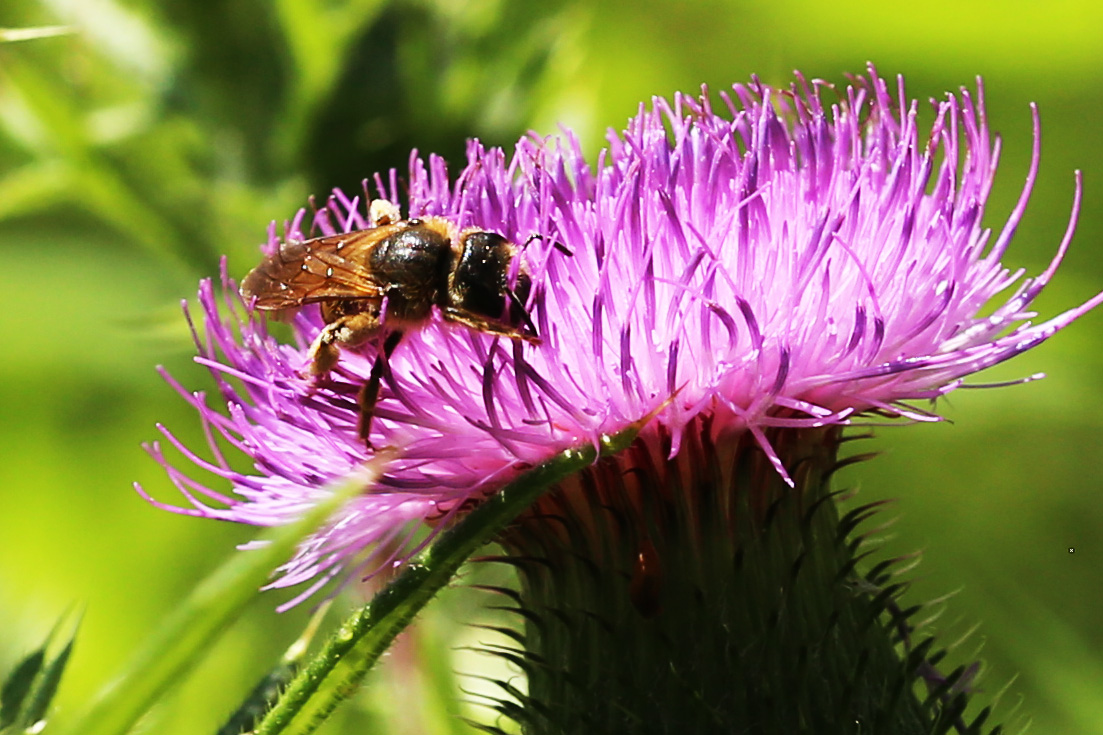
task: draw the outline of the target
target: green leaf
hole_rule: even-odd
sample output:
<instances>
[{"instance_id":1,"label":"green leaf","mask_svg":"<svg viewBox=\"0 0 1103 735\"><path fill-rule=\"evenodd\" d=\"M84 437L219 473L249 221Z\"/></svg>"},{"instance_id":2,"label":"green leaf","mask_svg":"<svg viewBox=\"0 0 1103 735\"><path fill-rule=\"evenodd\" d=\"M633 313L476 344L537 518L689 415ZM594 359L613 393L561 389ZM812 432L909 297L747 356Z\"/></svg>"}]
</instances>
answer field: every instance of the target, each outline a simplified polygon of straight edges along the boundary
<instances>
[{"instance_id":1,"label":"green leaf","mask_svg":"<svg viewBox=\"0 0 1103 735\"><path fill-rule=\"evenodd\" d=\"M217 735L239 735L252 730L256 723L278 698L280 692L293 678L299 669L298 663L281 661L278 665L268 672L258 683L235 712L230 716L225 724L217 731Z\"/></svg>"},{"instance_id":2,"label":"green leaf","mask_svg":"<svg viewBox=\"0 0 1103 735\"><path fill-rule=\"evenodd\" d=\"M42 668L45 658L45 645L27 656L17 665L4 683L0 693L0 728L4 728L22 720L20 716L23 709L23 705L34 684L35 680Z\"/></svg>"},{"instance_id":3,"label":"green leaf","mask_svg":"<svg viewBox=\"0 0 1103 735\"><path fill-rule=\"evenodd\" d=\"M0 43L15 42L40 39L72 34L76 32L74 28L70 26L54 25L56 26L46 26L19 28L0 28Z\"/></svg>"},{"instance_id":4,"label":"green leaf","mask_svg":"<svg viewBox=\"0 0 1103 735\"><path fill-rule=\"evenodd\" d=\"M73 171L57 160L36 160L17 169L5 172L0 179L0 220L13 218L26 215L66 201L74 185Z\"/></svg>"},{"instance_id":5,"label":"green leaf","mask_svg":"<svg viewBox=\"0 0 1103 735\"><path fill-rule=\"evenodd\" d=\"M298 672L309 645L330 606L330 599L316 609L305 631L288 649L276 666L264 675L238 708L218 731L216 735L239 735L253 730L260 719L271 707L278 698L281 692L290 682Z\"/></svg>"},{"instance_id":6,"label":"green leaf","mask_svg":"<svg viewBox=\"0 0 1103 735\"><path fill-rule=\"evenodd\" d=\"M68 84L16 55L6 59L2 68L3 80L9 91L25 109L37 128L27 151L40 162L48 160L61 176L57 181L68 189L50 193L55 197L62 192L76 205L96 215L133 238L134 242L175 267L189 268L181 253L189 253L189 246L175 228L137 192L108 155L90 139L86 116L78 101L70 94Z\"/></svg>"},{"instance_id":7,"label":"green leaf","mask_svg":"<svg viewBox=\"0 0 1103 735\"><path fill-rule=\"evenodd\" d=\"M75 638L70 638L60 653L47 664L36 684L26 708L26 724L30 726L46 719L48 708L56 693L61 678L72 652Z\"/></svg>"},{"instance_id":8,"label":"green leaf","mask_svg":"<svg viewBox=\"0 0 1103 735\"><path fill-rule=\"evenodd\" d=\"M378 17L387 6L385 0L344 0L340 2L322 2L318 0L278 0L275 4L275 15L291 58L291 66L295 71L287 98L287 107L278 120L277 147L285 155L293 155L293 149L302 143L307 128L339 80L340 74L348 68L347 58L356 40ZM319 39L324 39L324 52L319 53Z\"/></svg>"},{"instance_id":9,"label":"green leaf","mask_svg":"<svg viewBox=\"0 0 1103 735\"><path fill-rule=\"evenodd\" d=\"M255 730L255 735L305 735L314 731L342 701L354 692L362 679L394 639L434 595L448 583L464 561L474 552L492 539L549 488L570 475L590 465L600 457L615 454L630 445L641 429L665 404L617 434L603 436L599 443L563 451L514 480L470 513L409 562L400 574L367 605L347 620L289 686L279 701Z\"/></svg>"},{"instance_id":10,"label":"green leaf","mask_svg":"<svg viewBox=\"0 0 1103 735\"><path fill-rule=\"evenodd\" d=\"M20 731L27 731L33 728L40 730L39 723L45 721L50 703L57 691L58 684L70 657L75 639L76 624L58 654L51 658L49 652L58 640L67 616L62 616L47 637L42 646L22 659L0 687L0 732L6 732L8 728L16 728Z\"/></svg>"},{"instance_id":11,"label":"green leaf","mask_svg":"<svg viewBox=\"0 0 1103 735\"><path fill-rule=\"evenodd\" d=\"M268 530L258 538L263 543L246 553L235 553L230 560L197 586L193 592L149 639L116 680L103 691L91 710L77 722L71 731L83 735L121 735L129 731L143 714L150 709L168 688L182 678L253 598L275 568L289 558L298 544L321 525L350 499L375 482L393 455L381 453L357 472L329 486L329 497L312 508L293 524Z\"/></svg>"}]
</instances>

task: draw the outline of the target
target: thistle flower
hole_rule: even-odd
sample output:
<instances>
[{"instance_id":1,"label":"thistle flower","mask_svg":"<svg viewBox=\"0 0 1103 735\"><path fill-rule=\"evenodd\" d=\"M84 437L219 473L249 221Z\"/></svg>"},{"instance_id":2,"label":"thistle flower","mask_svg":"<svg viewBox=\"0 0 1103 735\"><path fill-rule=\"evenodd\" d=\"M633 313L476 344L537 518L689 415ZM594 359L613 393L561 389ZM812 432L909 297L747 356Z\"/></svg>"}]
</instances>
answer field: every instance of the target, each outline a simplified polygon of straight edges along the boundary
<instances>
[{"instance_id":1,"label":"thistle flower","mask_svg":"<svg viewBox=\"0 0 1103 735\"><path fill-rule=\"evenodd\" d=\"M464 169L452 179L441 158L410 156L407 216L440 216L463 228L474 226L525 244L523 257L535 287L529 304L542 344L515 343L439 320L407 336L387 364L370 443L402 448L390 470L282 568L273 588L310 583L292 605L338 575L369 575L404 558L460 511L565 447L591 443L657 410L641 438L646 462L690 471L700 453L752 453L792 486L795 466L782 449L788 430L833 431L865 413L931 422L939 417L907 402L946 395L970 375L1032 348L1101 302L1103 295L1039 324L1028 308L1053 275L1071 240L1080 204L1079 175L1068 228L1049 267L1032 279L1000 263L1026 207L1038 166L1038 114L1034 111L1034 152L1019 202L997 235L981 225L1000 150L988 132L982 86L937 101L931 130L917 128L917 102L907 100L901 79L894 93L873 67L844 90L799 76L788 90L758 82L735 86L716 110L707 94L654 100L608 143L592 169L572 135L522 138L512 156L471 141ZM293 317L294 345L280 344L240 299L234 281L223 271L221 295L209 280L199 287L198 359L215 377L221 399L212 402L168 379L200 413L214 459L202 459L162 427L164 437L200 469L230 483L233 492L221 493L170 463L157 442L148 447L187 500L183 507L150 501L179 513L261 525L285 524L314 502L326 482L349 473L372 452L357 435L357 392L371 371L376 347L346 351L328 382L309 378L307 347L324 324L315 306ZM365 203L374 196L399 204L398 176L376 177L362 200L337 191L311 219L301 210L283 230L284 239L368 228ZM222 456L219 437L252 459L254 472L235 471ZM272 225L266 248L278 248L279 235ZM649 552L640 546L637 568L646 568Z\"/></svg>"}]
</instances>

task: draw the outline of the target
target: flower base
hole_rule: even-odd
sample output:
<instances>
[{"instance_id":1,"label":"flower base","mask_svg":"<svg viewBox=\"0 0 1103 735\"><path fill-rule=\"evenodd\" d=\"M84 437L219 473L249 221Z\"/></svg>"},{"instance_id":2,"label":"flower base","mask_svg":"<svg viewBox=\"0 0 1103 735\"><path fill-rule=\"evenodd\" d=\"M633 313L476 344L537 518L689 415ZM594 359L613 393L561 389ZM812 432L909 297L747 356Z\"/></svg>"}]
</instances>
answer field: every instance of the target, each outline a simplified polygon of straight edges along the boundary
<instances>
[{"instance_id":1,"label":"flower base","mask_svg":"<svg viewBox=\"0 0 1103 735\"><path fill-rule=\"evenodd\" d=\"M529 733L927 733L945 731L950 713L942 706L925 708L913 691L922 656L901 656L885 610L893 597L854 575L854 544L847 544L849 519L841 523L827 484L838 463L839 428L779 430L769 437L797 487L787 486L748 432L714 440L708 425L687 433L678 454L669 461L670 439L653 433L617 456L606 458L552 492L504 540L511 561L522 571L519 604L525 620L524 647L517 657L528 677L528 694L518 694L522 707L503 708Z\"/></svg>"}]
</instances>

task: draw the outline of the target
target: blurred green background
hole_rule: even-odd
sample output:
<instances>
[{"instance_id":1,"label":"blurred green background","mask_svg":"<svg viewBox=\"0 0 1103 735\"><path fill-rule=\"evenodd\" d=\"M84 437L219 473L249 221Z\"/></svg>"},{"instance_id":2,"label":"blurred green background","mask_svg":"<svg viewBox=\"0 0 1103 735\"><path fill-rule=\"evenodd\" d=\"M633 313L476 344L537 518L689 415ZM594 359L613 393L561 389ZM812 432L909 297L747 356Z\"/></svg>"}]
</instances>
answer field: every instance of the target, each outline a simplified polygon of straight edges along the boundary
<instances>
[{"instance_id":1,"label":"blurred green background","mask_svg":"<svg viewBox=\"0 0 1103 735\"><path fill-rule=\"evenodd\" d=\"M72 717L200 577L252 535L251 529L184 518L152 509L129 488L135 480L166 501L177 497L160 469L139 448L161 421L195 444L202 442L194 415L153 371L163 363L190 388L210 388L208 377L196 366L179 306L226 253L237 276L253 265L267 225L337 185L356 192L362 177L405 164L412 147L459 162L466 136L507 146L528 129L551 134L559 123L573 126L594 156L607 126L621 127L643 99L709 84L718 90L756 73L772 84L788 84L791 69L838 82L873 59L884 75L906 74L910 95L923 99L986 77L989 119L1006 147L987 222L997 229L1015 202L1030 157L1030 101L1040 104L1043 123L1043 166L1031 205L1005 263L1042 271L1063 233L1073 193L1073 169L1085 170L1085 202L1072 252L1037 307L1047 317L1103 290L1103 5L1093 1L871 3L569 0L376 2L369 0L192 0L164 4L145 0L4 0L0 28L66 24L74 31L65 37L0 44L0 413L0 673L42 639L59 615L75 604L86 610L76 652L60 696L58 717ZM842 478L862 486L861 500L896 497L890 552L925 551L909 601L961 590L935 627L952 637L979 622L978 632L953 655L966 662L982 641L988 694L1016 678L1003 698L1002 713L1021 699L1037 733L1103 734L1103 502L1103 347L1103 313L1096 312L1040 348L979 378L993 382L1046 371L1046 381L990 391L959 391L939 405L952 423L884 429L859 449L885 452ZM322 732L469 732L456 717L451 670L479 671L479 661L454 661L458 648L484 637L457 623L470 620L475 594L457 588L440 600L364 695L342 711ZM265 593L189 681L150 716L149 732L211 733L301 629L308 610L274 613L286 595Z\"/></svg>"}]
</instances>

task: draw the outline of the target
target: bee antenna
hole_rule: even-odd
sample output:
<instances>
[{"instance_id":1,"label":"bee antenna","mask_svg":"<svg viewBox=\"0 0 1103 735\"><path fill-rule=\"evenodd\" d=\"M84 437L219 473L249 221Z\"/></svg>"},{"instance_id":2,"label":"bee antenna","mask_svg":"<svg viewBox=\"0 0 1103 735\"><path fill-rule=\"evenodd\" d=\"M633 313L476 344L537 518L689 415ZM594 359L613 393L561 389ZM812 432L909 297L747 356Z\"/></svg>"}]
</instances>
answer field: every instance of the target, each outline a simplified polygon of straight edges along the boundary
<instances>
[{"instance_id":1,"label":"bee antenna","mask_svg":"<svg viewBox=\"0 0 1103 735\"><path fill-rule=\"evenodd\" d=\"M564 254L569 257L573 257L574 252L565 245L558 241L554 241L552 244L554 248L558 250Z\"/></svg>"},{"instance_id":2,"label":"bee antenna","mask_svg":"<svg viewBox=\"0 0 1103 735\"><path fill-rule=\"evenodd\" d=\"M566 246L561 242L553 240L551 243L555 249L563 253L569 257L573 257L574 253ZM546 236L538 233L532 233L522 245L522 250L526 248L529 244L535 240L546 240L551 239Z\"/></svg>"}]
</instances>

